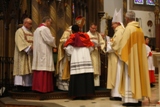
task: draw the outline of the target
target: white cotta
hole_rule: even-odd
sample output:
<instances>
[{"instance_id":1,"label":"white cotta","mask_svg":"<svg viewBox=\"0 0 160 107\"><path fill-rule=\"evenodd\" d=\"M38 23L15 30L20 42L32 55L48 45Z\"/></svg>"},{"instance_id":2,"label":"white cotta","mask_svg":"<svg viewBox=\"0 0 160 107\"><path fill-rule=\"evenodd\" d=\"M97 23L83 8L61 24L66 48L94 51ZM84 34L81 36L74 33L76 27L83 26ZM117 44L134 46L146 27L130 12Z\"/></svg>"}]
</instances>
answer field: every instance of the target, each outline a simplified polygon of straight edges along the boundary
<instances>
[{"instance_id":1,"label":"white cotta","mask_svg":"<svg viewBox=\"0 0 160 107\"><path fill-rule=\"evenodd\" d=\"M68 55L71 55L71 65L69 66L71 66L70 70L71 68L70 73L72 75L77 74L88 73L92 73L94 72L92 63L90 55L90 53L93 49L94 48L80 47L74 47L70 45L65 48L65 49Z\"/></svg>"}]
</instances>

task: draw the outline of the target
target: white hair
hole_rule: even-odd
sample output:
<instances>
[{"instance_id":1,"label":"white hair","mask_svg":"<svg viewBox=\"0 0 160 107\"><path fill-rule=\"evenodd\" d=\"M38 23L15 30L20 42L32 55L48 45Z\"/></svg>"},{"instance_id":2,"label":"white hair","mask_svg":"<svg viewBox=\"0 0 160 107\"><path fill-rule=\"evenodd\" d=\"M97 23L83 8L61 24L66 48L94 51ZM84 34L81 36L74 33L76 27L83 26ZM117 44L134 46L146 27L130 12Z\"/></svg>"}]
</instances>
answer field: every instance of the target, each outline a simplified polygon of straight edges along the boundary
<instances>
[{"instance_id":1,"label":"white hair","mask_svg":"<svg viewBox=\"0 0 160 107\"><path fill-rule=\"evenodd\" d=\"M133 11L129 11L126 13L126 17L127 17L132 20L135 20L135 12Z\"/></svg>"}]
</instances>

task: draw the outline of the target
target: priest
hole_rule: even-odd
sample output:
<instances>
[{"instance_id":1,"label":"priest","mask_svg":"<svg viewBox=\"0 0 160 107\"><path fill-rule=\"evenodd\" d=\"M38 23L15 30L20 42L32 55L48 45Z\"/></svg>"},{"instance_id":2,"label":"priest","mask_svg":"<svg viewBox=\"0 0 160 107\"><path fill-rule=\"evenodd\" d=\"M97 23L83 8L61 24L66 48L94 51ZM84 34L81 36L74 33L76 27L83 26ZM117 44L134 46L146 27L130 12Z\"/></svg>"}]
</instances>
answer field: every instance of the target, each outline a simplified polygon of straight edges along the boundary
<instances>
[{"instance_id":1,"label":"priest","mask_svg":"<svg viewBox=\"0 0 160 107\"><path fill-rule=\"evenodd\" d=\"M110 41L107 41L107 49L106 49L108 53L108 72L107 85L107 89L111 89L111 95L110 100L116 100L121 101L122 97L121 99L121 94L120 94L118 89L119 87L120 81L121 67L121 63L122 63L117 54L116 55L116 51L117 51L119 47L119 43L122 37L122 35L124 31L124 27L122 21L122 15L121 8L119 11L115 10L114 15L112 21L112 26L114 30L114 34L112 38L111 37Z\"/></svg>"}]
</instances>

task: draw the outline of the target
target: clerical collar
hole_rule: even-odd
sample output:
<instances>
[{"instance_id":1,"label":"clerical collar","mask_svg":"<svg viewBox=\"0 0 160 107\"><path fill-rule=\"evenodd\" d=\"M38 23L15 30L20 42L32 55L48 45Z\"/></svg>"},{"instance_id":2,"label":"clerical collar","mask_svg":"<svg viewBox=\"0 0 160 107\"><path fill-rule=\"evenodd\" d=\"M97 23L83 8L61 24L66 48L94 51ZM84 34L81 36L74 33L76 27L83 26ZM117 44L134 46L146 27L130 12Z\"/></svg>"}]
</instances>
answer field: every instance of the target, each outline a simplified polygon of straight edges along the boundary
<instances>
[{"instance_id":1,"label":"clerical collar","mask_svg":"<svg viewBox=\"0 0 160 107\"><path fill-rule=\"evenodd\" d=\"M31 31L28 29L24 26L22 26L22 29L24 30Z\"/></svg>"},{"instance_id":2,"label":"clerical collar","mask_svg":"<svg viewBox=\"0 0 160 107\"><path fill-rule=\"evenodd\" d=\"M43 23L42 22L39 26L39 27L43 26L47 26Z\"/></svg>"}]
</instances>

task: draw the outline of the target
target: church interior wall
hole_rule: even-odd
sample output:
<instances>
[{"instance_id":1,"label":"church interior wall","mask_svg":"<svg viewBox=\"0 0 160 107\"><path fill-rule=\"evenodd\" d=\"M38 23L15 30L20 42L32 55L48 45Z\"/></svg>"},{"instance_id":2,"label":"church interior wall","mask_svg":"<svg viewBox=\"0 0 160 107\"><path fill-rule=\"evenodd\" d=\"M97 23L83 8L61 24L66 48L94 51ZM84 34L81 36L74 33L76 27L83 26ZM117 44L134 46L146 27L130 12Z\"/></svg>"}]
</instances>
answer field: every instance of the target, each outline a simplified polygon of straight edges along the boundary
<instances>
[{"instance_id":1,"label":"church interior wall","mask_svg":"<svg viewBox=\"0 0 160 107\"><path fill-rule=\"evenodd\" d=\"M102 33L106 34L111 37L112 36L114 35L108 35L108 31L105 30L109 28L106 27L106 18L108 17L112 18L110 17L114 17L113 16L115 9L120 10L118 9L122 9L123 12L123 0L112 0L108 2L107 0L104 0L104 10L103 10L105 13L103 17L104 19L101 20L100 31Z\"/></svg>"},{"instance_id":2,"label":"church interior wall","mask_svg":"<svg viewBox=\"0 0 160 107\"><path fill-rule=\"evenodd\" d=\"M133 10L136 14L136 17L139 19L140 25L142 28L145 36L147 36L151 38L155 38L155 25L154 27L155 23L155 18L154 11L149 11L137 10ZM147 24L147 23L150 19L153 23L152 27L149 27ZM129 7L130 5L128 4L132 1L128 0L127 1L127 10L131 10ZM152 31L149 30L150 28L151 30Z\"/></svg>"},{"instance_id":3,"label":"church interior wall","mask_svg":"<svg viewBox=\"0 0 160 107\"><path fill-rule=\"evenodd\" d=\"M140 25L143 30L145 36L147 36L151 38L150 41L150 46L152 46L156 47L155 36L156 38L155 34L156 36L155 29L155 19L154 8L155 8L154 6L150 6L141 8L143 6L139 6L140 8L141 9L135 8L137 6L133 5L133 1L129 0L113 0L109 2L106 0L104 0L104 9L105 15L102 17L105 19L109 17L113 17L113 14L116 8L118 12L119 9L122 9L123 13L122 12L123 16L124 25L126 25L124 20L125 12L131 10L135 12L136 14L136 20L139 21ZM105 20L101 20L100 32L104 33L107 35L108 33L105 32L108 32L109 30L109 28L107 24L106 26L106 22ZM146 23L149 21L152 21L152 26L150 26ZM114 35L108 35L108 36L112 37ZM145 10L148 9L148 11Z\"/></svg>"},{"instance_id":4,"label":"church interior wall","mask_svg":"<svg viewBox=\"0 0 160 107\"><path fill-rule=\"evenodd\" d=\"M149 36L151 38L155 38L155 28L154 24L155 26L155 20L154 22L155 18L154 11L150 11L136 10L132 10L136 13L136 17L139 19L140 25L142 28L144 32L145 37L146 36ZM118 0L113 0L109 2L106 0L104 0L104 12L108 14L108 15L112 17L115 9L120 10L118 9L122 9L123 12L123 0L120 0L116 1ZM147 23L150 19L153 23L153 26L151 27L148 26ZM127 10L131 10L129 7L130 0L127 0ZM103 32L105 28L104 26L106 25L104 23L106 22L101 23L103 24L103 27L101 27L101 31Z\"/></svg>"},{"instance_id":5,"label":"church interior wall","mask_svg":"<svg viewBox=\"0 0 160 107\"><path fill-rule=\"evenodd\" d=\"M104 0L104 11L106 14L107 12L109 16L113 16L115 9L119 10L121 8L123 12L123 0L112 0L108 2L108 0Z\"/></svg>"}]
</instances>

